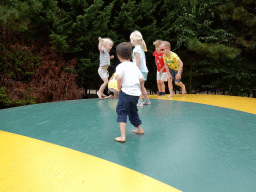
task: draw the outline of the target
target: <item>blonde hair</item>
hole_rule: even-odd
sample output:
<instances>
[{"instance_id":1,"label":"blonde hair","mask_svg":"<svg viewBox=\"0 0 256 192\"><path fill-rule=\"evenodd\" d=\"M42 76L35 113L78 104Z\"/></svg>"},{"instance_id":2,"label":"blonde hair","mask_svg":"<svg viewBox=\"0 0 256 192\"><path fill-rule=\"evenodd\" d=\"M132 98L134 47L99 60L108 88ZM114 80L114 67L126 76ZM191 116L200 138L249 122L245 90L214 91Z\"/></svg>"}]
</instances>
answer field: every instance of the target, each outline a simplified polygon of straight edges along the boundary
<instances>
[{"instance_id":1,"label":"blonde hair","mask_svg":"<svg viewBox=\"0 0 256 192\"><path fill-rule=\"evenodd\" d=\"M131 39L137 44L139 44L145 52L147 52L147 48L144 40L143 39L142 35L139 31L135 31L131 33L130 38Z\"/></svg>"},{"instance_id":2,"label":"blonde hair","mask_svg":"<svg viewBox=\"0 0 256 192\"><path fill-rule=\"evenodd\" d=\"M105 38L101 39L102 41L102 43L103 45L111 43L112 44L114 44L113 40L109 38Z\"/></svg>"},{"instance_id":3,"label":"blonde hair","mask_svg":"<svg viewBox=\"0 0 256 192\"><path fill-rule=\"evenodd\" d=\"M161 45L162 43L164 46L165 47L169 47L171 50L171 44L167 41L162 41Z\"/></svg>"},{"instance_id":4,"label":"blonde hair","mask_svg":"<svg viewBox=\"0 0 256 192\"><path fill-rule=\"evenodd\" d=\"M154 47L155 46L159 46L162 42L162 40L155 40L157 41L153 42Z\"/></svg>"}]
</instances>

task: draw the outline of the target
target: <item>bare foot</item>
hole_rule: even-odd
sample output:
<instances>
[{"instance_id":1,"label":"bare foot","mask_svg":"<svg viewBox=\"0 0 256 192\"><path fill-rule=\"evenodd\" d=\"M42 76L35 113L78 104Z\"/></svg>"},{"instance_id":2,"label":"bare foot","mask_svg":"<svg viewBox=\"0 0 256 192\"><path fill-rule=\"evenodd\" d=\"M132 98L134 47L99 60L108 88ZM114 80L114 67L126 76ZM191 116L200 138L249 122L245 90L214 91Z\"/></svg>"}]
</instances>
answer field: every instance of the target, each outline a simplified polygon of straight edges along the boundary
<instances>
[{"instance_id":1,"label":"bare foot","mask_svg":"<svg viewBox=\"0 0 256 192\"><path fill-rule=\"evenodd\" d=\"M138 134L144 134L144 131L142 130L137 131L139 130L134 130L131 132Z\"/></svg>"},{"instance_id":2,"label":"bare foot","mask_svg":"<svg viewBox=\"0 0 256 192\"><path fill-rule=\"evenodd\" d=\"M98 97L101 99L102 99L102 95L98 92L97 93Z\"/></svg>"},{"instance_id":3,"label":"bare foot","mask_svg":"<svg viewBox=\"0 0 256 192\"><path fill-rule=\"evenodd\" d=\"M114 96L110 95L105 98L106 99L110 99Z\"/></svg>"},{"instance_id":4,"label":"bare foot","mask_svg":"<svg viewBox=\"0 0 256 192\"><path fill-rule=\"evenodd\" d=\"M120 137L116 137L115 139L116 141L124 143L126 140L125 136L124 138Z\"/></svg>"},{"instance_id":5,"label":"bare foot","mask_svg":"<svg viewBox=\"0 0 256 192\"><path fill-rule=\"evenodd\" d=\"M182 88L182 94L186 94L185 84Z\"/></svg>"},{"instance_id":6,"label":"bare foot","mask_svg":"<svg viewBox=\"0 0 256 192\"><path fill-rule=\"evenodd\" d=\"M167 97L173 97L173 94L171 94Z\"/></svg>"}]
</instances>

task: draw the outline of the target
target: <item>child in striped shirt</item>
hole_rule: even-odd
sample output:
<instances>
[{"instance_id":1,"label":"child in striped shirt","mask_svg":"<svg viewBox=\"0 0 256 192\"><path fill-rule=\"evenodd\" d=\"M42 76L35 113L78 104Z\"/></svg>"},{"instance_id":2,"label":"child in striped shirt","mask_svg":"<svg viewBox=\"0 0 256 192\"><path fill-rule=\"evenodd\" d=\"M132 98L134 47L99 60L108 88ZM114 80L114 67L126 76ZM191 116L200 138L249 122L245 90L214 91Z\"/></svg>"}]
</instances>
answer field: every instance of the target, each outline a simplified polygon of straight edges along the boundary
<instances>
[{"instance_id":1,"label":"child in striped shirt","mask_svg":"<svg viewBox=\"0 0 256 192\"><path fill-rule=\"evenodd\" d=\"M108 70L107 70L110 65L110 59L112 59L114 58L113 54L110 58L109 51L111 50L114 43L110 38L106 38L102 39L103 38L99 37L99 41L98 48L100 52L100 65L98 71L98 73L101 78L104 82L101 86L97 94L100 99L102 99L102 96L106 97L107 96L103 94L103 92L105 88L108 84L108 79L109 75Z\"/></svg>"}]
</instances>

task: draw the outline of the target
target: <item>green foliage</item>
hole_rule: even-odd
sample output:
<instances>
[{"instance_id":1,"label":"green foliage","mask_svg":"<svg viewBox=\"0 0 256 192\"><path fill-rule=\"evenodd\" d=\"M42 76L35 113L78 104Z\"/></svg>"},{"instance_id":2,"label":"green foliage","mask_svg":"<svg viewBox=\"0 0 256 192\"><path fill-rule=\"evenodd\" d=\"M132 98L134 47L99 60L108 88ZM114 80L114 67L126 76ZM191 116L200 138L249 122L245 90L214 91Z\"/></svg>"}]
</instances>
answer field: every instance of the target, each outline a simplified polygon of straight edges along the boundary
<instances>
[{"instance_id":1,"label":"green foliage","mask_svg":"<svg viewBox=\"0 0 256 192\"><path fill-rule=\"evenodd\" d=\"M19 44L18 43L16 47L11 48L9 44L9 49L5 48L3 44L2 45L0 41L0 47L1 47L3 51L0 55L0 70L10 77L17 75L20 77L18 78L24 78L28 77L36 72L38 67L41 63L40 64L41 58L39 54L30 53L32 52L25 47L19 46Z\"/></svg>"},{"instance_id":2,"label":"green foliage","mask_svg":"<svg viewBox=\"0 0 256 192\"><path fill-rule=\"evenodd\" d=\"M214 9L220 2L212 1L214 2L204 2L198 3L198 1L190 1L189 0L190 4L186 3L186 1L180 1L179 8L175 10L176 12L174 15L172 12L170 19L173 18L174 22L172 22L170 30L177 34L177 38L176 49L179 49L181 45L191 48L189 49L197 52L197 51L201 49L199 46L197 49L197 45L200 46L202 45L197 41L199 40L203 41L205 45L209 43L208 47L214 46L214 43L227 42L229 38L231 38L234 36L223 29L213 28L212 25L213 25L215 16ZM206 49L202 52L209 52L209 56L215 55L210 49ZM220 52L217 54L225 54L225 52ZM192 46L196 41L198 43ZM216 49L216 47L212 47L212 49ZM218 58L218 56L215 57Z\"/></svg>"},{"instance_id":3,"label":"green foliage","mask_svg":"<svg viewBox=\"0 0 256 192\"><path fill-rule=\"evenodd\" d=\"M205 82L201 84L202 87L216 89L221 89L227 91L229 91L230 95L237 95L242 96L246 93L251 93L253 88L253 84L251 83L252 79L256 79L256 75L250 72L253 70L253 66L247 61L240 56L235 59L229 59L222 57L215 61L215 65L213 67L210 59L201 60L199 66L196 66L196 71L200 76L201 82Z\"/></svg>"},{"instance_id":4,"label":"green foliage","mask_svg":"<svg viewBox=\"0 0 256 192\"><path fill-rule=\"evenodd\" d=\"M34 96L33 96L31 92L33 91L32 87L29 91L29 92L24 91L25 97L24 95L23 99L19 100L14 100L13 104L16 106L21 106L33 104L36 104L36 101L34 101L38 98Z\"/></svg>"},{"instance_id":5,"label":"green foliage","mask_svg":"<svg viewBox=\"0 0 256 192\"><path fill-rule=\"evenodd\" d=\"M64 67L66 68L62 71L67 71L73 73L73 74L77 74L77 71L69 67Z\"/></svg>"},{"instance_id":6,"label":"green foliage","mask_svg":"<svg viewBox=\"0 0 256 192\"><path fill-rule=\"evenodd\" d=\"M42 5L40 1L36 0L31 0L26 2L22 2L18 0L14 0L12 1L5 1L8 2L1 5L0 6L0 26L2 26L6 28L7 29L13 29L11 30L22 32L27 30L28 28L28 24L30 23L30 19L31 15L33 15L38 12L38 9L42 8Z\"/></svg>"},{"instance_id":7,"label":"green foliage","mask_svg":"<svg viewBox=\"0 0 256 192\"><path fill-rule=\"evenodd\" d=\"M68 36L64 35L60 35L56 34L54 32L50 35L52 46L53 44L53 50L63 52L67 51L68 47L69 47L66 42L66 40Z\"/></svg>"},{"instance_id":8,"label":"green foliage","mask_svg":"<svg viewBox=\"0 0 256 192\"><path fill-rule=\"evenodd\" d=\"M256 6L256 2L254 1L246 0L248 1L233 1L233 2L226 5L219 5L216 12L220 15L221 20L230 26L230 30L233 34L236 40L237 41L231 42L235 44L242 45L245 50L254 49L256 44L256 27L255 29L256 21L256 11L251 8Z\"/></svg>"},{"instance_id":9,"label":"green foliage","mask_svg":"<svg viewBox=\"0 0 256 192\"><path fill-rule=\"evenodd\" d=\"M7 95L5 91L6 89L6 87L1 87L0 90L0 104L4 104L2 105L7 106L9 107L12 103L10 99Z\"/></svg>"},{"instance_id":10,"label":"green foliage","mask_svg":"<svg viewBox=\"0 0 256 192\"><path fill-rule=\"evenodd\" d=\"M212 44L202 43L198 40L195 38L188 43L188 49L191 50L198 52L196 53L205 54L209 57L215 59L219 59L220 55L222 55L230 59L235 59L237 55L241 54L241 50L234 47L230 47L223 44Z\"/></svg>"},{"instance_id":11,"label":"green foliage","mask_svg":"<svg viewBox=\"0 0 256 192\"><path fill-rule=\"evenodd\" d=\"M76 82L81 86L85 87L98 88L102 82L98 75L99 58L98 43L98 37L109 37L115 42L110 54L115 55L115 59L111 61L109 71L111 76L118 62L115 54L115 46L124 41L130 41L129 37L132 31L139 30L142 34L148 49L146 56L147 65L149 69L149 81L155 82L155 63L152 54L154 50L153 42L157 39L168 40L172 45L172 50L179 52L187 51L190 58L180 57L184 64L184 70L192 69L190 74L194 74L197 69L201 69L193 76L195 84L206 82L205 87L214 88L223 87L226 80L230 86L224 89L236 90L232 94L250 89L251 84L255 81L255 77L248 74L255 72L256 66L252 60L256 45L256 17L255 10L250 8L255 6L255 2L248 0L239 1L231 0L160 0L156 2L152 0L113 0L108 2L101 0L64 0L60 1L52 0L9 0L0 6L0 27L17 31L33 40L38 40L44 37L49 37L52 48L68 60L77 57L77 63L75 69L67 68L63 69L79 75ZM12 76L20 74L32 74L34 68L26 62L19 60L21 53L9 54L1 47L10 60L8 65L2 54L0 62L6 74ZM241 61L245 71L240 73L246 78L241 78L236 70L240 69L237 60ZM7 68L12 63L16 63L14 67ZM237 65L228 65L233 62ZM242 84L236 82L242 80ZM248 59L250 64L246 65ZM29 62L33 64L33 59ZM232 85L232 80L236 83ZM233 69L228 71L229 67Z\"/></svg>"},{"instance_id":12,"label":"green foliage","mask_svg":"<svg viewBox=\"0 0 256 192\"><path fill-rule=\"evenodd\" d=\"M0 87L0 105L1 105L5 107L10 107L21 106L33 104L36 104L36 97L31 94L31 93L33 90L34 89L30 89L28 94L25 90L23 99L19 100L15 100L12 102L10 98L8 96L5 91L6 89L6 87L2 86L4 87Z\"/></svg>"}]
</instances>

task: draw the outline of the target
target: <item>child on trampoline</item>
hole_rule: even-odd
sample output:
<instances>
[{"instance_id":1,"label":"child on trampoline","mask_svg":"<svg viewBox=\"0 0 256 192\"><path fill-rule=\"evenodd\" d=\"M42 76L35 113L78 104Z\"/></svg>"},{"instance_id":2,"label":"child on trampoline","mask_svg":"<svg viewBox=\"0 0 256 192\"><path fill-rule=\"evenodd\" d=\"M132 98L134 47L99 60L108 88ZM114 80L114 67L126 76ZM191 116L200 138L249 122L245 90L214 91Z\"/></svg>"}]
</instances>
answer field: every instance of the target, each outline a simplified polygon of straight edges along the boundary
<instances>
[{"instance_id":1,"label":"child on trampoline","mask_svg":"<svg viewBox=\"0 0 256 192\"><path fill-rule=\"evenodd\" d=\"M116 67L116 76L119 93L119 98L118 103L116 108L117 116L117 122L119 122L120 129L121 135L120 137L116 137L115 140L119 142L126 142L126 129L127 116L128 114L130 122L134 126L138 129L131 132L138 134L145 134L141 126L142 122L139 117L138 112L137 106L138 100L141 94L143 81L143 77L139 69L136 64L131 62L132 52L132 48L131 44L127 42L123 42L116 47L116 54L121 63Z\"/></svg>"},{"instance_id":2,"label":"child on trampoline","mask_svg":"<svg viewBox=\"0 0 256 192\"><path fill-rule=\"evenodd\" d=\"M155 61L157 68L157 84L159 93L158 94L159 96L164 95L165 95L165 82L167 82L167 76L168 76L163 59L163 53L161 53L161 51L159 47L162 42L161 40L156 40L153 44L155 47L155 52L154 50L153 56L155 56Z\"/></svg>"},{"instance_id":3,"label":"child on trampoline","mask_svg":"<svg viewBox=\"0 0 256 192\"><path fill-rule=\"evenodd\" d=\"M117 84L117 80L115 78L115 72L109 80L108 87L108 89L110 94L107 98L106 96L106 99L117 99L119 94Z\"/></svg>"},{"instance_id":4,"label":"child on trampoline","mask_svg":"<svg viewBox=\"0 0 256 192\"><path fill-rule=\"evenodd\" d=\"M173 89L172 80L174 80L175 84L181 87L182 89L182 94L185 94L186 92L185 85L180 81L182 73L183 66L183 62L180 59L177 54L171 51L171 46L169 42L165 41L163 41L160 46L160 49L163 54L163 58L168 75L168 83L170 94L168 97L173 97Z\"/></svg>"},{"instance_id":5,"label":"child on trampoline","mask_svg":"<svg viewBox=\"0 0 256 192\"><path fill-rule=\"evenodd\" d=\"M100 52L100 65L98 71L98 73L101 78L104 82L101 86L97 94L100 99L102 99L102 96L106 97L103 92L105 88L108 84L108 79L109 75L108 70L107 70L110 65L110 59L112 59L114 58L113 54L110 58L109 51L111 50L114 43L110 38L106 38L102 39L100 36L98 39L99 41L98 48Z\"/></svg>"},{"instance_id":6,"label":"child on trampoline","mask_svg":"<svg viewBox=\"0 0 256 192\"><path fill-rule=\"evenodd\" d=\"M145 52L147 51L146 45L140 32L139 31L135 31L131 33L130 38L131 45L135 47L133 50L132 55L132 61L137 65L141 72L143 76L142 89L142 94L138 102L137 106L139 106L148 105L152 103L149 100L146 88L145 88L144 84L147 79L148 70L146 64ZM144 96L145 100L145 102L143 102L142 97L142 95Z\"/></svg>"}]
</instances>

